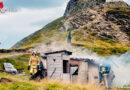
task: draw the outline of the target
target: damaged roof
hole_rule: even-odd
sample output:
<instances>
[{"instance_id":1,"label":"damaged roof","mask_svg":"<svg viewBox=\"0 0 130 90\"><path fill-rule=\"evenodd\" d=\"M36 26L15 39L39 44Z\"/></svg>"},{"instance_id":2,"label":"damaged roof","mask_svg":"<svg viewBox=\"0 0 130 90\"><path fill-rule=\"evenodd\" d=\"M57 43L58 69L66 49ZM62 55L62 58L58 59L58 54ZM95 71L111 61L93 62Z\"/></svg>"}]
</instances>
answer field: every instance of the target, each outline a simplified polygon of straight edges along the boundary
<instances>
[{"instance_id":1,"label":"damaged roof","mask_svg":"<svg viewBox=\"0 0 130 90\"><path fill-rule=\"evenodd\" d=\"M87 63L92 64L98 66L100 65L93 60L94 59L82 58L70 58L70 60L80 62L78 61L89 62Z\"/></svg>"},{"instance_id":2,"label":"damaged roof","mask_svg":"<svg viewBox=\"0 0 130 90\"><path fill-rule=\"evenodd\" d=\"M72 55L72 52L70 51L64 50L60 50L62 51L57 51L45 53L45 55L53 54L58 53L63 53L63 52L69 55Z\"/></svg>"}]
</instances>

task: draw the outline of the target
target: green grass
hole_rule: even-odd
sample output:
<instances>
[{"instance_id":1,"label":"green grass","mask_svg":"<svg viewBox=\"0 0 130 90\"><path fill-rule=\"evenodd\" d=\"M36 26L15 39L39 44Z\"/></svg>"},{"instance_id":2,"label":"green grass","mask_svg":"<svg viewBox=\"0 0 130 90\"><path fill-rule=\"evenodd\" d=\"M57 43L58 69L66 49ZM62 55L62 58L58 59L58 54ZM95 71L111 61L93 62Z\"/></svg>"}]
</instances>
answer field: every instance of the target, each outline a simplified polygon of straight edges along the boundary
<instances>
[{"instance_id":1,"label":"green grass","mask_svg":"<svg viewBox=\"0 0 130 90\"><path fill-rule=\"evenodd\" d=\"M34 89L37 87L28 83L20 82L16 82L18 83L10 83L12 84L8 83L10 84L5 83L0 85L0 90L36 90L38 89Z\"/></svg>"},{"instance_id":2,"label":"green grass","mask_svg":"<svg viewBox=\"0 0 130 90\"><path fill-rule=\"evenodd\" d=\"M93 84L95 85L91 84L73 84L59 80L54 80L46 79L39 81L41 82L37 81L30 81L28 76L12 75L11 75L4 73L0 73L0 77L2 78L6 78L12 81L13 82L1 82L0 85L0 90L104 90L104 87L102 87L99 85ZM112 88L113 89L108 89L111 90L130 90L128 89Z\"/></svg>"},{"instance_id":3,"label":"green grass","mask_svg":"<svg viewBox=\"0 0 130 90\"><path fill-rule=\"evenodd\" d=\"M73 30L72 37L73 35L72 41L73 45L75 45L83 47L93 51L102 56L117 55L119 55L125 53L125 52L130 51L130 46L126 45L122 45L119 41L115 40L113 40L113 36L104 34L102 34L106 37L110 39L105 40L97 36L92 34L92 32L87 32L90 34L86 36L85 34L84 36L84 32L86 31L82 30L75 30L74 32Z\"/></svg>"},{"instance_id":4,"label":"green grass","mask_svg":"<svg viewBox=\"0 0 130 90\"><path fill-rule=\"evenodd\" d=\"M106 8L106 12L110 12L115 11L113 12L117 11L121 11L127 13L129 13L130 11L130 7L115 7L117 6L113 7Z\"/></svg>"},{"instance_id":5,"label":"green grass","mask_svg":"<svg viewBox=\"0 0 130 90\"><path fill-rule=\"evenodd\" d=\"M8 78L8 79L13 81L11 82L4 82L0 83L0 90L103 90L103 87L98 86L100 85L83 84L82 85L80 84L72 84L65 82L57 80L54 80L46 79L39 82L40 81L29 81L29 77L27 76L11 75L4 73L0 73L0 77L4 78Z\"/></svg>"},{"instance_id":6,"label":"green grass","mask_svg":"<svg viewBox=\"0 0 130 90\"><path fill-rule=\"evenodd\" d=\"M3 63L8 62L8 63L12 63L13 64L15 68L20 69L25 69L25 72L28 73L30 72L27 70L27 68L30 56L29 54L25 54L25 55L14 56L12 57L4 58L0 59L0 70L3 70Z\"/></svg>"}]
</instances>

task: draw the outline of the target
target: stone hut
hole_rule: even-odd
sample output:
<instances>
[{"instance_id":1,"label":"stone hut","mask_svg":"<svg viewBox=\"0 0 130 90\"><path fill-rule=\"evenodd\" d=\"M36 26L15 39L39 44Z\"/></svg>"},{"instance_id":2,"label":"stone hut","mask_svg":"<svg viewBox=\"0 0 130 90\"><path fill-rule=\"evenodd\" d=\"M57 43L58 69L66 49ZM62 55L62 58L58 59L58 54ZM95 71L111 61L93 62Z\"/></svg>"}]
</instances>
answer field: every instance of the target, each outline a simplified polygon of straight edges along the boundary
<instances>
[{"instance_id":1,"label":"stone hut","mask_svg":"<svg viewBox=\"0 0 130 90\"><path fill-rule=\"evenodd\" d=\"M94 60L85 58L75 58L71 56L72 54L72 52L65 50L60 50L62 51L57 51L45 53L45 56L42 57L44 61L43 62L46 67L47 71L47 77L52 79L56 79L63 80L74 83L98 83L100 82L99 69L99 64L97 64ZM110 87L111 85L111 84L114 78L114 74L112 70L111 70L108 76L108 81Z\"/></svg>"},{"instance_id":2,"label":"stone hut","mask_svg":"<svg viewBox=\"0 0 130 90\"><path fill-rule=\"evenodd\" d=\"M78 58L70 58L69 65L70 63L71 76L71 80L72 82L87 83L99 83L99 68L98 67L99 65L94 62L94 61L90 59Z\"/></svg>"},{"instance_id":3,"label":"stone hut","mask_svg":"<svg viewBox=\"0 0 130 90\"><path fill-rule=\"evenodd\" d=\"M70 67L69 63L70 57L68 56L72 55L72 52L64 50L60 51L58 51L46 53L45 54L47 58L47 76L50 78L55 79L70 80Z\"/></svg>"}]
</instances>

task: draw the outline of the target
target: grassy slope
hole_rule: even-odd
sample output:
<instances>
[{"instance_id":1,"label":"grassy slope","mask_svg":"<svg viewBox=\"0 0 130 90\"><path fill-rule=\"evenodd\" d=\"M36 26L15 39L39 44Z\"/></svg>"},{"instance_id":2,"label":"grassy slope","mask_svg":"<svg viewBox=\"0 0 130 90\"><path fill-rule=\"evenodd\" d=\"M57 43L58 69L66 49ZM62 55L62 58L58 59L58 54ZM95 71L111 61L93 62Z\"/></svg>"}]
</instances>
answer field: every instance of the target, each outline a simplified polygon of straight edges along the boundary
<instances>
[{"instance_id":1,"label":"grassy slope","mask_svg":"<svg viewBox=\"0 0 130 90\"><path fill-rule=\"evenodd\" d=\"M73 45L74 45L83 47L98 53L98 54L103 56L116 55L114 54L119 55L128 51L130 51L130 45L124 45L120 44L123 42L116 40L112 40L113 38L113 36L111 35L104 34L104 37L108 39L106 40L96 35L98 33L92 32L91 28L88 29L87 33L90 34L88 35L83 34L86 33L86 31L82 28L80 29L73 31L73 43L72 41ZM116 13L117 11L120 13L116 14L114 14L117 19L120 19L122 17L126 17L124 18L128 19L128 17L130 14L130 7L111 7L106 9L105 8L106 13L110 12L114 12ZM128 36L130 37L129 31L125 31ZM93 24L92 26L94 27ZM76 12L75 10L74 12Z\"/></svg>"},{"instance_id":2,"label":"grassy slope","mask_svg":"<svg viewBox=\"0 0 130 90\"><path fill-rule=\"evenodd\" d=\"M86 36L82 33L84 32L83 29L79 29L79 31L73 31L73 36L72 34L73 42L72 40L73 45L82 46L88 49L98 53L100 55L106 56L116 54L118 55L128 51L130 50L130 46L125 45L127 46L121 44L120 41L113 41L111 40L112 36L108 35L104 35L105 37L110 38L110 40L108 39L109 40L104 40L101 38L96 36L96 33L91 32L91 28L89 31L90 31L88 36ZM60 18L52 22L47 25L42 29L34 33L33 36L26 37L28 38L32 37L31 38L31 39L19 48L24 48L24 49L26 48L33 47L39 44L44 43L48 43L58 41L62 41L60 42L66 41L67 37L67 32L59 32L58 29L59 29L61 24L60 25L61 20L65 19L64 18ZM107 9L109 12L114 9L112 8L109 8ZM127 7L126 9L120 9L125 12L127 11L127 9L126 11ZM129 36L129 31L128 34Z\"/></svg>"},{"instance_id":3,"label":"grassy slope","mask_svg":"<svg viewBox=\"0 0 130 90\"><path fill-rule=\"evenodd\" d=\"M25 55L14 56L12 57L4 58L0 59L0 70L3 70L3 64L4 62L8 62L13 64L15 68L19 69L23 69L21 68L25 69L25 72L28 73L30 72L27 70L27 68L30 56L29 54L25 54Z\"/></svg>"},{"instance_id":4,"label":"grassy slope","mask_svg":"<svg viewBox=\"0 0 130 90\"><path fill-rule=\"evenodd\" d=\"M98 53L100 55L106 56L115 54L119 55L126 52L130 50L130 46L125 46L121 45L118 41L112 41L111 39L109 40L103 40L103 39L99 37L94 35L94 33L90 31L88 36L85 36L84 33L85 31L81 29L79 30L77 30L73 31L73 36L72 34L73 38L73 42L72 40L73 45L81 46L85 48L89 48L88 49Z\"/></svg>"}]
</instances>

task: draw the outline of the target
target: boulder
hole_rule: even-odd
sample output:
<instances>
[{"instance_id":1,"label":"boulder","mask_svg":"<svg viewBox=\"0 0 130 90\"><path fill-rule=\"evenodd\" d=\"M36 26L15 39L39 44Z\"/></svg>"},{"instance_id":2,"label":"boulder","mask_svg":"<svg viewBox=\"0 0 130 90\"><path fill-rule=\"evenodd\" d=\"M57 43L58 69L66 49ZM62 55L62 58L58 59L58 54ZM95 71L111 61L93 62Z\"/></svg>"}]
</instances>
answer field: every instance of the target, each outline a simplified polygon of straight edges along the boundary
<instances>
[{"instance_id":1,"label":"boulder","mask_svg":"<svg viewBox=\"0 0 130 90\"><path fill-rule=\"evenodd\" d=\"M16 68L14 67L15 66L10 63L4 63L4 66L5 72L13 74L16 74L17 72Z\"/></svg>"}]
</instances>

